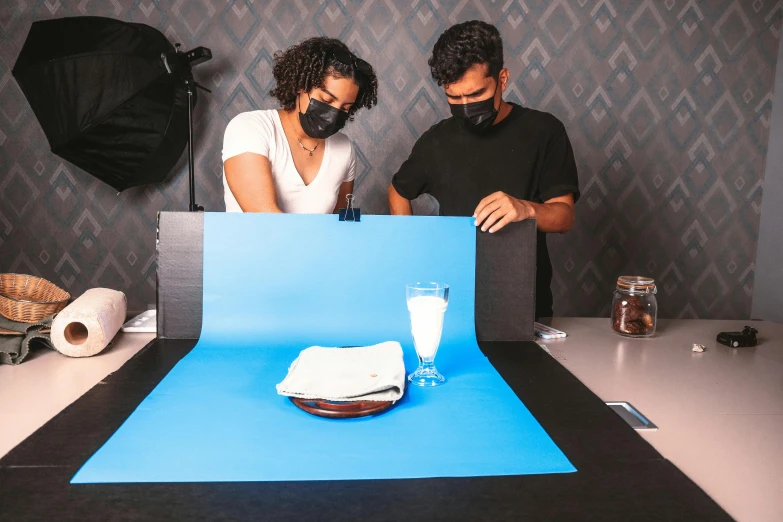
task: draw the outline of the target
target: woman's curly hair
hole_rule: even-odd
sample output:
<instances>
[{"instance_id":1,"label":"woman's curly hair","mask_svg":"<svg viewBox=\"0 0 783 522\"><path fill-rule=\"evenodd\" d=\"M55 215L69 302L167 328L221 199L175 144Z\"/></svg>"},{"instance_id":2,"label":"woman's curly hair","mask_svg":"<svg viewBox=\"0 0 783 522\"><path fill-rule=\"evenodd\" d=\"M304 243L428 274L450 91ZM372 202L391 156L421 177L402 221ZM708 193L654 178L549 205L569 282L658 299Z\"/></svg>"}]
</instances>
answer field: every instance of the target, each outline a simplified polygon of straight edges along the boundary
<instances>
[{"instance_id":1,"label":"woman's curly hair","mask_svg":"<svg viewBox=\"0 0 783 522\"><path fill-rule=\"evenodd\" d=\"M437 82L439 86L448 85L459 80L469 68L476 64L488 64L488 76L496 78L503 66L503 48L501 36L496 27L483 21L474 20L454 25L445 31L438 39L434 46L432 56L428 61L433 79Z\"/></svg>"},{"instance_id":2,"label":"woman's curly hair","mask_svg":"<svg viewBox=\"0 0 783 522\"><path fill-rule=\"evenodd\" d=\"M344 64L336 59L334 51L338 49L350 53L349 48L339 40L325 37L310 38L290 47L284 51L278 51L274 56L273 76L276 82L275 88L269 94L279 101L283 109L290 111L295 109L297 96L302 91L309 92L314 88L323 88L326 76L353 79L359 87L359 92L356 100L349 111L351 117L361 108L371 109L377 102L377 77L371 67L371 74L362 74L354 64Z\"/></svg>"}]
</instances>

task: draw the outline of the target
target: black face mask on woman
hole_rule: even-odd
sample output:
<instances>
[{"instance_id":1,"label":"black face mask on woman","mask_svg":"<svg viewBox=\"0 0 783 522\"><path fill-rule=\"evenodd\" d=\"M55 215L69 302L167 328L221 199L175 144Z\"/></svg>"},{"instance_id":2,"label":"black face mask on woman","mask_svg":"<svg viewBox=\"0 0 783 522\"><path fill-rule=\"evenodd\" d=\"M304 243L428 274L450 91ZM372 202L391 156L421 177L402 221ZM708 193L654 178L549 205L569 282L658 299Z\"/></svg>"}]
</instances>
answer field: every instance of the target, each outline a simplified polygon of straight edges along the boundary
<instances>
[{"instance_id":1,"label":"black face mask on woman","mask_svg":"<svg viewBox=\"0 0 783 522\"><path fill-rule=\"evenodd\" d=\"M308 94L310 101L305 113L298 112L300 123L305 133L312 138L317 139L324 139L336 133L343 128L349 118L349 114L321 101L310 98Z\"/></svg>"},{"instance_id":2,"label":"black face mask on woman","mask_svg":"<svg viewBox=\"0 0 783 522\"><path fill-rule=\"evenodd\" d=\"M464 104L449 104L452 115L456 118L462 119L469 130L478 133L482 133L491 128L499 112L494 106L494 101L499 81L496 79L496 86L491 97L485 100Z\"/></svg>"}]
</instances>

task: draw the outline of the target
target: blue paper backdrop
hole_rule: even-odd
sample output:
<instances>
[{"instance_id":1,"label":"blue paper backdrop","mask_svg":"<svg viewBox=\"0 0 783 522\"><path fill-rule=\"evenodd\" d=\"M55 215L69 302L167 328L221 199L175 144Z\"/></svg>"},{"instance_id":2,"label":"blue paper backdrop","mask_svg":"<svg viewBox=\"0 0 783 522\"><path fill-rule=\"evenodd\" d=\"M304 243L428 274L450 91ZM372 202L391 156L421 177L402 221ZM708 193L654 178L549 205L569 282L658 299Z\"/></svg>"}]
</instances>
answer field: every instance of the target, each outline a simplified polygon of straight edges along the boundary
<instances>
[{"instance_id":1,"label":"blue paper backdrop","mask_svg":"<svg viewBox=\"0 0 783 522\"><path fill-rule=\"evenodd\" d=\"M474 331L475 229L470 218L365 216L360 223L340 223L335 216L206 214L205 219L204 262L204 319L200 343L183 359L74 478L74 483L119 482L318 480L497 475L568 472L575 469L478 349ZM410 387L398 405L378 417L350 420L329 420L310 416L276 393L275 384L281 381L298 352L310 345L334 346L361 345L396 339L403 344L407 369L412 372L417 362L411 339L405 297L405 283L434 280L451 286L442 342L436 364L449 380L443 387L426 389Z\"/></svg>"}]
</instances>

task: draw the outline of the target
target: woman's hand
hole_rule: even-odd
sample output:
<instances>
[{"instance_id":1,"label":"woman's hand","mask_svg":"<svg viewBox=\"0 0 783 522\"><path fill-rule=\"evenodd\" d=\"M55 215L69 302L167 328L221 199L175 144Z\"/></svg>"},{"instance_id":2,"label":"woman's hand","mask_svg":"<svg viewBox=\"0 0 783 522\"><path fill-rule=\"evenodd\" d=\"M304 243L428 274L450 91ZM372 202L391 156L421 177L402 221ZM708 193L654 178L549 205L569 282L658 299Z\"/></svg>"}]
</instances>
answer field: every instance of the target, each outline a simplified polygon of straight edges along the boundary
<instances>
[{"instance_id":1,"label":"woman's hand","mask_svg":"<svg viewBox=\"0 0 783 522\"><path fill-rule=\"evenodd\" d=\"M335 207L333 213L338 214L340 208L346 208L347 203L346 196L353 193L354 185L354 181L350 181L348 182L343 182L340 186Z\"/></svg>"}]
</instances>

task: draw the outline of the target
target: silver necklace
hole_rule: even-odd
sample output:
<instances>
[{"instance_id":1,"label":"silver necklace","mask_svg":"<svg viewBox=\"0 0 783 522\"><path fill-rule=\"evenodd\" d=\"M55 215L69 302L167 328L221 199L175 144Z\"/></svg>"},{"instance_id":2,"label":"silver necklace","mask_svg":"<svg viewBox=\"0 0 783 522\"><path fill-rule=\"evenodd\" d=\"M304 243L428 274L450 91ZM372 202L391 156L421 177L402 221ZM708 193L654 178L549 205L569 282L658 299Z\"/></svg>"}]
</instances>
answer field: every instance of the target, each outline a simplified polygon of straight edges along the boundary
<instances>
[{"instance_id":1,"label":"silver necklace","mask_svg":"<svg viewBox=\"0 0 783 522\"><path fill-rule=\"evenodd\" d=\"M309 156L313 156L313 152L317 149L318 145L318 143L311 149L309 149L303 145L300 138L298 137L297 136L297 140L301 148L309 152Z\"/></svg>"}]
</instances>

